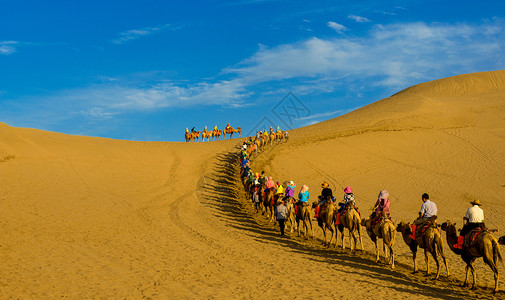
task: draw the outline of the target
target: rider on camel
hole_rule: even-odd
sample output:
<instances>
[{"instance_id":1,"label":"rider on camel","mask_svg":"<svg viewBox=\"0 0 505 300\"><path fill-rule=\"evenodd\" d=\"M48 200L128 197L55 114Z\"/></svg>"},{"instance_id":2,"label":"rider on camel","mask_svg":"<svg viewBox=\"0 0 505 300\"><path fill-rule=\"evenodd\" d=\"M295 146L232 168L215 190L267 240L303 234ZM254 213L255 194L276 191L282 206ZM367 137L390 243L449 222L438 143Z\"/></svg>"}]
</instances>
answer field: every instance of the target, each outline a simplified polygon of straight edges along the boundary
<instances>
[{"instance_id":1,"label":"rider on camel","mask_svg":"<svg viewBox=\"0 0 505 300\"><path fill-rule=\"evenodd\" d=\"M300 191L298 196L299 200L297 204L300 205L304 205L304 206L308 205L309 197L309 189L307 185L303 185Z\"/></svg>"},{"instance_id":2,"label":"rider on camel","mask_svg":"<svg viewBox=\"0 0 505 300\"><path fill-rule=\"evenodd\" d=\"M279 133L281 132L280 127L281 126L277 125L276 132Z\"/></svg>"},{"instance_id":3,"label":"rider on camel","mask_svg":"<svg viewBox=\"0 0 505 300\"><path fill-rule=\"evenodd\" d=\"M388 218L390 213L389 204L390 206L389 198L389 194L387 190L381 190L378 196L378 199L374 207L374 211L371 218L373 220L377 217L381 215L383 213L385 213Z\"/></svg>"},{"instance_id":4,"label":"rider on camel","mask_svg":"<svg viewBox=\"0 0 505 300\"><path fill-rule=\"evenodd\" d=\"M284 199L288 199L290 197L294 199L294 194L296 185L292 180L287 183L287 186L285 190L285 194Z\"/></svg>"},{"instance_id":5,"label":"rider on camel","mask_svg":"<svg viewBox=\"0 0 505 300\"><path fill-rule=\"evenodd\" d=\"M195 132L195 128L194 126L191 130L191 133L194 133Z\"/></svg>"},{"instance_id":6,"label":"rider on camel","mask_svg":"<svg viewBox=\"0 0 505 300\"><path fill-rule=\"evenodd\" d=\"M214 131L218 131L218 128L216 124L214 127Z\"/></svg>"},{"instance_id":7,"label":"rider on camel","mask_svg":"<svg viewBox=\"0 0 505 300\"><path fill-rule=\"evenodd\" d=\"M475 200L470 202L473 205L467 211L463 219L464 225L462 229L458 238L458 243L452 247L459 249L463 249L463 243L466 235L472 231L472 230L480 227L484 231L486 228L484 221L484 211L480 208L481 204L480 200Z\"/></svg>"},{"instance_id":8,"label":"rider on camel","mask_svg":"<svg viewBox=\"0 0 505 300\"><path fill-rule=\"evenodd\" d=\"M333 198L332 191L329 187L329 185L327 182L323 182L321 185L322 189L320 200L317 207L315 209L315 218L318 218L321 206L327 201L332 199Z\"/></svg>"},{"instance_id":9,"label":"rider on camel","mask_svg":"<svg viewBox=\"0 0 505 300\"><path fill-rule=\"evenodd\" d=\"M436 216L438 211L435 203L429 200L429 196L426 192L422 195L422 199L423 203L419 212L419 215L416 220L415 219L412 225L411 224L412 230L412 235L410 236L414 241L415 239L415 235L417 228L418 227L422 227L431 217Z\"/></svg>"},{"instance_id":10,"label":"rider on camel","mask_svg":"<svg viewBox=\"0 0 505 300\"><path fill-rule=\"evenodd\" d=\"M275 183L272 178L272 176L270 176L269 175L268 180L265 185L267 189L269 189L275 187Z\"/></svg>"},{"instance_id":11,"label":"rider on camel","mask_svg":"<svg viewBox=\"0 0 505 300\"><path fill-rule=\"evenodd\" d=\"M281 201L279 200L283 199L284 192L284 188L280 181L277 181L275 187L276 191L275 194L278 201Z\"/></svg>"},{"instance_id":12,"label":"rider on camel","mask_svg":"<svg viewBox=\"0 0 505 300\"><path fill-rule=\"evenodd\" d=\"M344 190L344 202L343 202L338 210L338 213L341 213L343 209L347 206L352 204L354 208L355 206L355 199L354 197L352 188L349 186L347 186Z\"/></svg>"}]
</instances>

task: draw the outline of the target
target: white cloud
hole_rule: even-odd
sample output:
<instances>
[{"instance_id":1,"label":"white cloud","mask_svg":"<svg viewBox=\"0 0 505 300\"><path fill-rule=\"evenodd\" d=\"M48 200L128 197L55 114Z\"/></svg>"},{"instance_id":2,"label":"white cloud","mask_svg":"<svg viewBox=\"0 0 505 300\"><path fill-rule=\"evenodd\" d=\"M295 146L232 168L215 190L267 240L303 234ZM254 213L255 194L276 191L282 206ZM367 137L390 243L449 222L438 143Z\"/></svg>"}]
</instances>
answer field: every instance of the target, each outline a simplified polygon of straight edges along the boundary
<instances>
[{"instance_id":1,"label":"white cloud","mask_svg":"<svg viewBox=\"0 0 505 300\"><path fill-rule=\"evenodd\" d=\"M0 55L8 55L12 54L16 52L16 47L14 47L20 43L16 41L1 41L0 44Z\"/></svg>"},{"instance_id":2,"label":"white cloud","mask_svg":"<svg viewBox=\"0 0 505 300\"><path fill-rule=\"evenodd\" d=\"M327 24L327 26L331 28L337 32L340 33L348 29L346 27L342 25L332 21L329 21Z\"/></svg>"},{"instance_id":3,"label":"white cloud","mask_svg":"<svg viewBox=\"0 0 505 300\"><path fill-rule=\"evenodd\" d=\"M154 27L145 27L145 28L129 30L124 32L118 33L119 37L111 41L114 43L117 44L123 44L136 39L146 36L170 30L173 31L179 29L168 24L165 24L160 26Z\"/></svg>"},{"instance_id":4,"label":"white cloud","mask_svg":"<svg viewBox=\"0 0 505 300\"><path fill-rule=\"evenodd\" d=\"M360 16L353 15L349 15L348 18L355 21L355 22L362 23L370 22L372 21L368 19L368 18Z\"/></svg>"},{"instance_id":5,"label":"white cloud","mask_svg":"<svg viewBox=\"0 0 505 300\"><path fill-rule=\"evenodd\" d=\"M235 68L227 68L226 72L237 74L243 82L251 84L267 81L280 81L293 78L308 79L323 83L331 87L341 83L343 78L352 81L367 81L371 84L394 88L402 88L425 80L465 73L503 68L504 58L502 54L505 49L504 24L469 25L461 24L451 25L443 24L407 23L405 24L383 25L374 26L367 36L356 38L342 38L328 39L312 38L298 43L282 45L260 51Z\"/></svg>"}]
</instances>

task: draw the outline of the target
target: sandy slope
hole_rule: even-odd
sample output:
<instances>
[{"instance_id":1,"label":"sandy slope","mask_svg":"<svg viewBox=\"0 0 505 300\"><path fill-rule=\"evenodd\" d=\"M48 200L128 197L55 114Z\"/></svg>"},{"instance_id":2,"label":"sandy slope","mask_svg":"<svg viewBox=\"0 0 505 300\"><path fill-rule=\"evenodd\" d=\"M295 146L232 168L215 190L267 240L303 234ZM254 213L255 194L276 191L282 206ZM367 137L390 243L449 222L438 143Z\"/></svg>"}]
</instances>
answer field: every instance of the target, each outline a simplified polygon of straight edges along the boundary
<instances>
[{"instance_id":1,"label":"sandy slope","mask_svg":"<svg viewBox=\"0 0 505 300\"><path fill-rule=\"evenodd\" d=\"M293 237L279 238L276 228L254 213L244 198L237 179L236 140L211 143L144 143L72 136L36 130L14 128L0 123L0 298L110 297L205 298L348 298L377 296L398 299L407 297L456 299L487 295L488 291L473 292L455 286L445 278L436 283L420 275L410 275L408 250L401 239L397 239L395 249L400 256L398 268L394 270L373 262L369 237L364 237L366 254L353 254L337 249L324 249L319 242ZM483 201L488 226L504 230L505 142L505 71L459 76L416 86L342 117L293 131L290 142L267 149L253 163L253 170L264 169L276 178L309 184L314 199L322 180L328 180L338 196L345 185L354 187L359 206L364 210L372 205L380 188L387 188L392 196L391 210L396 221L414 219L421 204L420 195L427 191L439 206L439 217L460 222L470 200L477 196ZM454 280L461 280L463 268L457 257L446 248ZM490 287L490 272L479 260L479 285Z\"/></svg>"}]
</instances>

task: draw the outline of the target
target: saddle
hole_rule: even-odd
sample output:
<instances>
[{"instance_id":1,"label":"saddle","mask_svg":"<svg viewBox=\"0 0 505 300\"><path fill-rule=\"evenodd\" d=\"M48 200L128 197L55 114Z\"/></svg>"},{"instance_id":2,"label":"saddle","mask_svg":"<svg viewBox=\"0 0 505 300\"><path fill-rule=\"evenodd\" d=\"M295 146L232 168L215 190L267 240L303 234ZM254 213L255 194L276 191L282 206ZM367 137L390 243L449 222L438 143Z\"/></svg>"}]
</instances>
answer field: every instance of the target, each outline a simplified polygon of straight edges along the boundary
<instances>
[{"instance_id":1,"label":"saddle","mask_svg":"<svg viewBox=\"0 0 505 300\"><path fill-rule=\"evenodd\" d=\"M473 229L467 234L465 235L464 244L464 248L471 248L474 244L476 240L481 234L485 232L490 232L486 229L488 228L484 229L478 227L474 229Z\"/></svg>"},{"instance_id":2,"label":"saddle","mask_svg":"<svg viewBox=\"0 0 505 300\"><path fill-rule=\"evenodd\" d=\"M421 226L417 226L416 232L415 235L417 237L421 236L427 229L433 225L434 225L436 229L436 221L428 220Z\"/></svg>"},{"instance_id":3,"label":"saddle","mask_svg":"<svg viewBox=\"0 0 505 300\"><path fill-rule=\"evenodd\" d=\"M388 219L394 224L393 221L392 221L389 213L385 212L381 211L383 212L378 213L372 221L371 224L372 229L375 225L376 225L382 222L383 220Z\"/></svg>"}]
</instances>

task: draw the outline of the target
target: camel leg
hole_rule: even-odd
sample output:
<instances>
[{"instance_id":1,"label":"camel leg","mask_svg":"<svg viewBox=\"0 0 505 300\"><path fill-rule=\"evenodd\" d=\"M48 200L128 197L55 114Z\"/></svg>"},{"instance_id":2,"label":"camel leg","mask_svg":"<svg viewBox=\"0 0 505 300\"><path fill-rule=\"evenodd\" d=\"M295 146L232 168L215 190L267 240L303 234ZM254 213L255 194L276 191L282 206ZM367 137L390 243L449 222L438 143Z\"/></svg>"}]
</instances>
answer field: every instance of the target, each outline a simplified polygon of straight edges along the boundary
<instances>
[{"instance_id":1,"label":"camel leg","mask_svg":"<svg viewBox=\"0 0 505 300\"><path fill-rule=\"evenodd\" d=\"M390 258L392 266L390 267L394 269L395 268L394 261L394 254L392 245L389 245L390 253Z\"/></svg>"},{"instance_id":2,"label":"camel leg","mask_svg":"<svg viewBox=\"0 0 505 300\"><path fill-rule=\"evenodd\" d=\"M364 251L362 240L361 231L361 225L359 225L358 228L359 239L361 247L361 250Z\"/></svg>"},{"instance_id":3,"label":"camel leg","mask_svg":"<svg viewBox=\"0 0 505 300\"><path fill-rule=\"evenodd\" d=\"M473 265L473 261L470 265L470 268L472 272L473 280L473 284L471 289L474 290L478 289L477 288L476 281L476 274L475 267Z\"/></svg>"},{"instance_id":4,"label":"camel leg","mask_svg":"<svg viewBox=\"0 0 505 300\"><path fill-rule=\"evenodd\" d=\"M426 274L426 276L430 275L430 271L429 262L428 253L427 249L424 249L425 261L427 269Z\"/></svg>"},{"instance_id":5,"label":"camel leg","mask_svg":"<svg viewBox=\"0 0 505 300\"><path fill-rule=\"evenodd\" d=\"M431 252L431 253L436 263L437 269L435 280L438 280L439 279L440 271L441 268L439 259L438 259L436 251L435 251Z\"/></svg>"},{"instance_id":6,"label":"camel leg","mask_svg":"<svg viewBox=\"0 0 505 300\"><path fill-rule=\"evenodd\" d=\"M330 248L333 240L334 232L334 231L332 227L330 226L328 229L330 230L330 235L331 233L329 244Z\"/></svg>"},{"instance_id":7,"label":"camel leg","mask_svg":"<svg viewBox=\"0 0 505 300\"><path fill-rule=\"evenodd\" d=\"M326 246L326 233L325 226L323 223L322 231L323 229L323 234L324 238L323 245Z\"/></svg>"},{"instance_id":8,"label":"camel leg","mask_svg":"<svg viewBox=\"0 0 505 300\"><path fill-rule=\"evenodd\" d=\"M469 277L470 268L468 264L468 262L466 268L465 266L466 274L465 279L463 285L461 286L465 287L469 286L469 281L468 277Z\"/></svg>"},{"instance_id":9,"label":"camel leg","mask_svg":"<svg viewBox=\"0 0 505 300\"><path fill-rule=\"evenodd\" d=\"M312 235L312 239L316 238L315 237L315 235L311 220L309 219L311 218L309 213L309 217L307 221L309 224L311 229Z\"/></svg>"},{"instance_id":10,"label":"camel leg","mask_svg":"<svg viewBox=\"0 0 505 300\"><path fill-rule=\"evenodd\" d=\"M378 242L377 237L375 241L374 240L376 252L376 262L377 264L380 260L379 251L378 245Z\"/></svg>"},{"instance_id":11,"label":"camel leg","mask_svg":"<svg viewBox=\"0 0 505 300\"><path fill-rule=\"evenodd\" d=\"M349 228L348 230L349 234L349 248L352 252L352 237L353 239L352 235L352 232Z\"/></svg>"},{"instance_id":12,"label":"camel leg","mask_svg":"<svg viewBox=\"0 0 505 300\"><path fill-rule=\"evenodd\" d=\"M417 251L413 251L413 259L414 269L413 273L417 273L418 272L417 261L416 262Z\"/></svg>"},{"instance_id":13,"label":"camel leg","mask_svg":"<svg viewBox=\"0 0 505 300\"><path fill-rule=\"evenodd\" d=\"M343 229L339 232L341 232L342 249L345 249L344 238L344 229Z\"/></svg>"}]
</instances>

